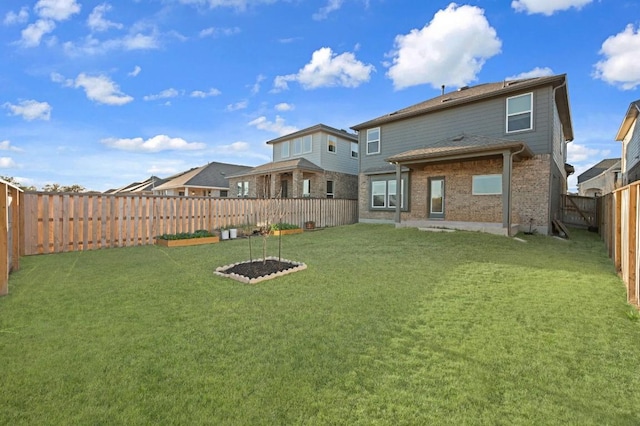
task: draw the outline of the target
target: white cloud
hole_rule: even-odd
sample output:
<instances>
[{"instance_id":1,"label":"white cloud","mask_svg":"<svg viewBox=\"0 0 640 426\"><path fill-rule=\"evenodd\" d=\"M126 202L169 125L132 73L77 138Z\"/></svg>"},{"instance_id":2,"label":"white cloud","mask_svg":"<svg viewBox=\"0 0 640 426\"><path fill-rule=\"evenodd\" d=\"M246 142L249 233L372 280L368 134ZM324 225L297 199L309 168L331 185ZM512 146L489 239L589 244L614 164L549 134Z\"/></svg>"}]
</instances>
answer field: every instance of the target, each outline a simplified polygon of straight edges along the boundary
<instances>
[{"instance_id":1,"label":"white cloud","mask_svg":"<svg viewBox=\"0 0 640 426\"><path fill-rule=\"evenodd\" d=\"M155 49L159 47L159 40L155 34L148 35L137 33L138 34L129 35L125 37L120 41L125 50L138 50Z\"/></svg>"},{"instance_id":2,"label":"white cloud","mask_svg":"<svg viewBox=\"0 0 640 426\"><path fill-rule=\"evenodd\" d=\"M232 143L228 145L224 145L220 146L216 149L216 152L224 154L233 154L249 152L251 148L249 143L241 141L237 141Z\"/></svg>"},{"instance_id":3,"label":"white cloud","mask_svg":"<svg viewBox=\"0 0 640 426\"><path fill-rule=\"evenodd\" d=\"M40 102L33 100L25 100L16 105L7 102L3 106L11 111L11 114L15 116L22 116L24 120L31 121L38 119L47 121L50 120L52 107L46 102Z\"/></svg>"},{"instance_id":4,"label":"white cloud","mask_svg":"<svg viewBox=\"0 0 640 426\"><path fill-rule=\"evenodd\" d=\"M34 8L36 12L41 18L50 19L57 21L63 21L69 18L73 15L80 12L81 6L74 0L39 0L36 4Z\"/></svg>"},{"instance_id":5,"label":"white cloud","mask_svg":"<svg viewBox=\"0 0 640 426\"><path fill-rule=\"evenodd\" d=\"M430 23L421 29L413 29L409 34L395 36L395 50L391 52L393 63L390 67L387 75L393 82L395 89L401 89L422 84L428 84L439 89L442 84L459 87L475 81L486 60L501 52L501 42L494 28L490 26L484 14L484 10L477 7L465 5L461 7L452 2L447 8L436 13Z\"/></svg>"},{"instance_id":6,"label":"white cloud","mask_svg":"<svg viewBox=\"0 0 640 426\"><path fill-rule=\"evenodd\" d=\"M612 85L615 85L624 90L628 90L633 89L640 85L640 61L637 60L640 56L640 27L636 30L633 25L629 24L624 31L608 38L603 44L599 53L606 58L595 64L595 69L594 76Z\"/></svg>"},{"instance_id":7,"label":"white cloud","mask_svg":"<svg viewBox=\"0 0 640 426\"><path fill-rule=\"evenodd\" d=\"M261 89L261 83L267 78L263 75L261 74L257 76L256 81L251 87L251 95L255 95L259 93Z\"/></svg>"},{"instance_id":8,"label":"white cloud","mask_svg":"<svg viewBox=\"0 0 640 426\"><path fill-rule=\"evenodd\" d=\"M321 8L312 16L314 20L322 20L326 19L331 12L335 11L340 9L343 3L343 0L328 0L327 5Z\"/></svg>"},{"instance_id":9,"label":"white cloud","mask_svg":"<svg viewBox=\"0 0 640 426\"><path fill-rule=\"evenodd\" d=\"M128 76L135 77L142 71L141 67L136 65L132 71L128 73Z\"/></svg>"},{"instance_id":10,"label":"white cloud","mask_svg":"<svg viewBox=\"0 0 640 426\"><path fill-rule=\"evenodd\" d=\"M240 28L236 27L230 28L222 28L210 27L201 31L200 31L199 35L201 38L206 37L229 36L237 34L241 32Z\"/></svg>"},{"instance_id":11,"label":"white cloud","mask_svg":"<svg viewBox=\"0 0 640 426\"><path fill-rule=\"evenodd\" d=\"M0 157L0 168L13 168L17 166L17 165L12 158L8 157Z\"/></svg>"},{"instance_id":12,"label":"white cloud","mask_svg":"<svg viewBox=\"0 0 640 426\"><path fill-rule=\"evenodd\" d=\"M157 32L153 31L149 34L133 33L123 37L105 40L100 40L90 35L86 36L81 43L66 42L62 45L66 54L70 56L78 56L104 54L111 51L118 50L132 51L133 50L147 50L158 49L160 46L160 41Z\"/></svg>"},{"instance_id":13,"label":"white cloud","mask_svg":"<svg viewBox=\"0 0 640 426\"><path fill-rule=\"evenodd\" d=\"M282 117L276 116L275 122L268 121L266 117L262 116L255 119L248 123L248 125L256 127L258 129L267 131L275 133L281 136L292 133L298 130L296 127L292 126L285 125L285 121Z\"/></svg>"},{"instance_id":14,"label":"white cloud","mask_svg":"<svg viewBox=\"0 0 640 426\"><path fill-rule=\"evenodd\" d=\"M296 108L294 106L293 104L285 103L280 103L276 105L275 104L275 109L282 112L289 111L290 111Z\"/></svg>"},{"instance_id":15,"label":"white cloud","mask_svg":"<svg viewBox=\"0 0 640 426\"><path fill-rule=\"evenodd\" d=\"M183 4L190 4L208 6L213 9L219 7L227 7L234 8L240 10L244 10L250 6L255 6L261 4L269 4L274 3L279 0L177 0Z\"/></svg>"},{"instance_id":16,"label":"white cloud","mask_svg":"<svg viewBox=\"0 0 640 426\"><path fill-rule=\"evenodd\" d=\"M510 76L505 78L505 80L516 80L533 78L540 77L551 76L555 74L552 69L548 67L540 68L542 67L536 67L529 71L520 73L516 75Z\"/></svg>"},{"instance_id":17,"label":"white cloud","mask_svg":"<svg viewBox=\"0 0 640 426\"><path fill-rule=\"evenodd\" d=\"M226 110L227 111L231 112L247 108L249 103L245 100L232 104L227 105Z\"/></svg>"},{"instance_id":18,"label":"white cloud","mask_svg":"<svg viewBox=\"0 0 640 426\"><path fill-rule=\"evenodd\" d=\"M218 96L221 94L221 91L215 88L212 88L207 91L202 91L198 90L192 91L190 95L191 97L200 98L205 98L209 97Z\"/></svg>"},{"instance_id":19,"label":"white cloud","mask_svg":"<svg viewBox=\"0 0 640 426\"><path fill-rule=\"evenodd\" d=\"M0 141L0 150L9 151L20 152L23 150L21 149L11 145L11 142L8 140L2 140L4 141Z\"/></svg>"},{"instance_id":20,"label":"white cloud","mask_svg":"<svg viewBox=\"0 0 640 426\"><path fill-rule=\"evenodd\" d=\"M567 161L570 163L579 163L587 161L593 161L595 165L595 163L610 154L610 150L602 150L588 147L584 145L578 144L574 142L567 144Z\"/></svg>"},{"instance_id":21,"label":"white cloud","mask_svg":"<svg viewBox=\"0 0 640 426\"><path fill-rule=\"evenodd\" d=\"M87 20L87 24L92 31L99 32L106 31L111 28L120 29L124 28L122 24L110 21L104 18L104 16L107 12L111 10L111 5L104 3L95 7L89 16Z\"/></svg>"},{"instance_id":22,"label":"white cloud","mask_svg":"<svg viewBox=\"0 0 640 426\"><path fill-rule=\"evenodd\" d=\"M56 25L54 21L46 19L40 19L35 22L29 25L21 31L21 39L20 44L24 47L35 47L39 45L43 36L50 33L55 29Z\"/></svg>"},{"instance_id":23,"label":"white cloud","mask_svg":"<svg viewBox=\"0 0 640 426\"><path fill-rule=\"evenodd\" d=\"M81 73L75 80L74 88L82 87L86 94L87 98L96 102L109 105L123 105L133 101L133 97L126 95L120 91L120 87L108 77L103 75L91 76Z\"/></svg>"},{"instance_id":24,"label":"white cloud","mask_svg":"<svg viewBox=\"0 0 640 426\"><path fill-rule=\"evenodd\" d=\"M50 75L52 81L61 84L65 87L73 87L75 83L74 80L65 78L64 76L58 73L54 72Z\"/></svg>"},{"instance_id":25,"label":"white cloud","mask_svg":"<svg viewBox=\"0 0 640 426\"><path fill-rule=\"evenodd\" d=\"M311 61L301 69L297 74L293 74L282 76L277 76L274 81L274 87L273 91L277 92L288 89L288 82L296 81L306 89L314 89L322 87L333 87L338 86L354 88L370 80L370 75L375 69L373 65L369 64L365 64L357 60L353 53L347 52L338 55L334 53L331 48L325 47L313 52Z\"/></svg>"},{"instance_id":26,"label":"white cloud","mask_svg":"<svg viewBox=\"0 0 640 426\"><path fill-rule=\"evenodd\" d=\"M206 147L205 143L195 142L188 142L181 138L172 138L166 135L157 135L146 140L142 138L123 138L119 139L113 138L102 139L102 143L112 148L128 151L151 152L157 152L171 150L179 150L183 151L192 150L200 150Z\"/></svg>"},{"instance_id":27,"label":"white cloud","mask_svg":"<svg viewBox=\"0 0 640 426\"><path fill-rule=\"evenodd\" d=\"M512 8L519 12L525 12L528 14L533 14L540 13L549 16L558 11L563 11L572 8L580 9L584 6L592 2L592 0L514 0L511 4Z\"/></svg>"},{"instance_id":28,"label":"white cloud","mask_svg":"<svg viewBox=\"0 0 640 426\"><path fill-rule=\"evenodd\" d=\"M161 99L165 99L172 98L176 97L180 95L180 92L173 88L169 88L164 90L157 94L144 96L143 98L145 101L149 101Z\"/></svg>"},{"instance_id":29,"label":"white cloud","mask_svg":"<svg viewBox=\"0 0 640 426\"><path fill-rule=\"evenodd\" d=\"M22 7L18 13L12 12L14 11L9 11L5 16L3 22L5 25L22 24L27 22L29 17L28 7Z\"/></svg>"}]
</instances>

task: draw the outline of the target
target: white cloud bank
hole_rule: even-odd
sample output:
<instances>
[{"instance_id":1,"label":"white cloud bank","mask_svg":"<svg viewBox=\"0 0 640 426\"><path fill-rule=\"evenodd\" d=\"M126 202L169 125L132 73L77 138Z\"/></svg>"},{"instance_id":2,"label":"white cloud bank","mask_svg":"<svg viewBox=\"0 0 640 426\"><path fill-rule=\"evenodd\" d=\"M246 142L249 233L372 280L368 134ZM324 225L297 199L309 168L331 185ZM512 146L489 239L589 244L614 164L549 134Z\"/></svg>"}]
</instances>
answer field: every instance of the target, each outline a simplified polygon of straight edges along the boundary
<instances>
[{"instance_id":1,"label":"white cloud bank","mask_svg":"<svg viewBox=\"0 0 640 426\"><path fill-rule=\"evenodd\" d=\"M275 122L269 121L264 115L255 119L248 123L250 126L254 126L258 129L267 131L278 134L279 136L283 136L297 131L299 129L294 126L290 126L285 124L285 120L280 116L276 116Z\"/></svg>"},{"instance_id":2,"label":"white cloud bank","mask_svg":"<svg viewBox=\"0 0 640 426\"><path fill-rule=\"evenodd\" d=\"M40 102L33 100L25 100L17 104L5 103L3 106L9 110L13 116L21 116L28 121L32 121L37 119L46 121L50 120L52 107L46 102Z\"/></svg>"},{"instance_id":3,"label":"white cloud bank","mask_svg":"<svg viewBox=\"0 0 640 426\"><path fill-rule=\"evenodd\" d=\"M92 31L96 32L100 32L107 31L112 28L119 29L123 29L123 24L118 23L107 20L104 16L107 12L111 10L111 5L104 3L95 7L89 16L87 20L87 24Z\"/></svg>"},{"instance_id":4,"label":"white cloud bank","mask_svg":"<svg viewBox=\"0 0 640 426\"><path fill-rule=\"evenodd\" d=\"M594 76L608 83L619 87L624 90L630 90L635 88L640 85L640 48L640 28L636 29L630 23L623 31L606 39L603 44L599 53L605 58L594 65L595 69Z\"/></svg>"},{"instance_id":5,"label":"white cloud bank","mask_svg":"<svg viewBox=\"0 0 640 426\"><path fill-rule=\"evenodd\" d=\"M2 140L4 141L0 141L0 150L9 151L20 152L23 150L12 145L11 142L8 140Z\"/></svg>"},{"instance_id":6,"label":"white cloud bank","mask_svg":"<svg viewBox=\"0 0 640 426\"><path fill-rule=\"evenodd\" d=\"M451 3L447 8L436 13L430 23L421 29L413 29L409 34L396 36L394 50L389 55L393 59L386 76L392 80L396 90L402 89L417 85L428 84L438 89L442 84L459 87L475 81L486 60L500 53L502 42L497 36L496 30L490 26L484 14L484 10L474 6L465 5L461 6Z\"/></svg>"},{"instance_id":7,"label":"white cloud bank","mask_svg":"<svg viewBox=\"0 0 640 426\"><path fill-rule=\"evenodd\" d=\"M0 168L13 168L17 166L17 165L12 158L8 157L0 157Z\"/></svg>"},{"instance_id":8,"label":"white cloud bank","mask_svg":"<svg viewBox=\"0 0 640 426\"><path fill-rule=\"evenodd\" d=\"M143 100L147 101L151 101L161 99L165 99L174 98L180 95L179 91L173 88L169 88L169 89L164 90L157 94L143 96Z\"/></svg>"},{"instance_id":9,"label":"white cloud bank","mask_svg":"<svg viewBox=\"0 0 640 426\"><path fill-rule=\"evenodd\" d=\"M56 22L65 21L75 14L80 12L81 6L74 0L39 0L34 7L35 12L39 17L39 19L22 30L20 44L24 47L34 47L38 46L45 35L53 32L56 27ZM24 15L18 15L18 18L24 19Z\"/></svg>"},{"instance_id":10,"label":"white cloud bank","mask_svg":"<svg viewBox=\"0 0 640 426\"><path fill-rule=\"evenodd\" d=\"M338 55L333 52L331 48L324 47L313 52L311 61L296 73L282 76L277 76L274 81L274 87L273 91L277 92L288 89L288 83L296 81L305 89L314 89L322 87L334 87L339 86L353 88L357 87L363 83L368 82L371 74L375 69L373 65L358 61L353 53L347 52Z\"/></svg>"},{"instance_id":11,"label":"white cloud bank","mask_svg":"<svg viewBox=\"0 0 640 426\"><path fill-rule=\"evenodd\" d=\"M212 88L207 91L195 90L191 92L190 96L196 98L204 98L217 96L221 95L221 91L215 88Z\"/></svg>"},{"instance_id":12,"label":"white cloud bank","mask_svg":"<svg viewBox=\"0 0 640 426\"><path fill-rule=\"evenodd\" d=\"M584 6L592 2L592 0L514 0L511 4L512 8L519 12L525 12L528 14L543 14L549 16L558 11L563 11L572 8L580 9Z\"/></svg>"},{"instance_id":13,"label":"white cloud bank","mask_svg":"<svg viewBox=\"0 0 640 426\"><path fill-rule=\"evenodd\" d=\"M83 88L88 99L102 104L120 106L128 103L134 100L134 98L121 92L119 86L108 77L104 75L90 76L84 73L79 74L75 80L71 79L67 79L63 76L57 73L51 73L51 80L61 84L65 87Z\"/></svg>"},{"instance_id":14,"label":"white cloud bank","mask_svg":"<svg viewBox=\"0 0 640 426\"><path fill-rule=\"evenodd\" d=\"M188 142L181 138L172 138L166 135L157 135L146 140L142 138L108 138L101 141L105 145L112 148L128 151L145 152L156 152L174 150L187 151L204 149L207 146L203 143L197 142Z\"/></svg>"},{"instance_id":15,"label":"white cloud bank","mask_svg":"<svg viewBox=\"0 0 640 426\"><path fill-rule=\"evenodd\" d=\"M533 78L540 77L551 76L555 74L552 69L548 67L535 67L534 69L515 75L506 77L505 80L516 80Z\"/></svg>"}]
</instances>

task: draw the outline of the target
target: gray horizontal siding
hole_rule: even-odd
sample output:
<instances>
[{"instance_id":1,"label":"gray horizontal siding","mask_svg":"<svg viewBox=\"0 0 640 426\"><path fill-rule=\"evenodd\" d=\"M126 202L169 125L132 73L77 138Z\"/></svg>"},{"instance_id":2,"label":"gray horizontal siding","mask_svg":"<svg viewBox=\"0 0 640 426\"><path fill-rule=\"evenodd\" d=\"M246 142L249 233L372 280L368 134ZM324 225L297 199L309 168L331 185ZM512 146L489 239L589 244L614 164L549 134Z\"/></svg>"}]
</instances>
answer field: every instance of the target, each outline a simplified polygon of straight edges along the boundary
<instances>
[{"instance_id":1,"label":"gray horizontal siding","mask_svg":"<svg viewBox=\"0 0 640 426\"><path fill-rule=\"evenodd\" d=\"M361 164L361 170L378 167L390 156L413 149L430 145L444 139L463 133L474 134L498 138L524 141L535 154L551 153L553 129L553 111L552 88L541 88L534 91L534 128L530 131L511 133L506 133L505 125L506 113L506 98L497 98L443 110L426 115L381 125L381 147L380 154L366 155L366 128L359 133Z\"/></svg>"},{"instance_id":2,"label":"gray horizontal siding","mask_svg":"<svg viewBox=\"0 0 640 426\"><path fill-rule=\"evenodd\" d=\"M627 170L625 172L629 171L637 165L640 161L639 159L640 155L640 126L638 126L638 121L636 120L631 131L631 137L627 145L625 156L626 166Z\"/></svg>"}]
</instances>

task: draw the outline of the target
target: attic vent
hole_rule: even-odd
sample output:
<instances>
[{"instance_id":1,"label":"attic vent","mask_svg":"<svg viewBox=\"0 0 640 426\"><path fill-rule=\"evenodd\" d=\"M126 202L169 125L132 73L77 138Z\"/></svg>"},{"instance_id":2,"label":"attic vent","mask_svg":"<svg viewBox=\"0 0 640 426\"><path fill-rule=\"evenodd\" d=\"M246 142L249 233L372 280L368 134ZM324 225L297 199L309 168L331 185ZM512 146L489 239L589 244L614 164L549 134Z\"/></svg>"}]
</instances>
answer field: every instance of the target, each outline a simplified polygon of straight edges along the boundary
<instances>
[{"instance_id":1,"label":"attic vent","mask_svg":"<svg viewBox=\"0 0 640 426\"><path fill-rule=\"evenodd\" d=\"M441 102L444 103L452 100L452 98L448 97L449 98L442 99Z\"/></svg>"},{"instance_id":2,"label":"attic vent","mask_svg":"<svg viewBox=\"0 0 640 426\"><path fill-rule=\"evenodd\" d=\"M460 135L458 136L457 136L451 139L453 141L460 141L464 139L464 135Z\"/></svg>"},{"instance_id":3,"label":"attic vent","mask_svg":"<svg viewBox=\"0 0 640 426\"><path fill-rule=\"evenodd\" d=\"M517 84L521 82L521 80L515 80L511 81L507 81L506 83L506 86L509 86Z\"/></svg>"},{"instance_id":4,"label":"attic vent","mask_svg":"<svg viewBox=\"0 0 640 426\"><path fill-rule=\"evenodd\" d=\"M469 89L469 86L463 86L459 88L458 91L461 91Z\"/></svg>"}]
</instances>

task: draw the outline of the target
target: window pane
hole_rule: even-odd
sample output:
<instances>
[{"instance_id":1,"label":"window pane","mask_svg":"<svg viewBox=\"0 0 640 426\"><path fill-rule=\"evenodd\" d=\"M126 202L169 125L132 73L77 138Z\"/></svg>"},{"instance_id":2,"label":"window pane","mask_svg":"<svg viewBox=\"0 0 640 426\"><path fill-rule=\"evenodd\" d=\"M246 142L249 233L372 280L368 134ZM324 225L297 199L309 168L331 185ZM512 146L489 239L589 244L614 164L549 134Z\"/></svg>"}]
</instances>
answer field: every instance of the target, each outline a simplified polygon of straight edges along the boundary
<instances>
[{"instance_id":1,"label":"window pane","mask_svg":"<svg viewBox=\"0 0 640 426\"><path fill-rule=\"evenodd\" d=\"M351 145L351 157L356 158L358 157L358 144L352 142Z\"/></svg>"},{"instance_id":2,"label":"window pane","mask_svg":"<svg viewBox=\"0 0 640 426\"><path fill-rule=\"evenodd\" d=\"M531 128L531 113L527 112L528 113L514 115L508 117L508 131L511 132L511 131L526 130Z\"/></svg>"},{"instance_id":3,"label":"window pane","mask_svg":"<svg viewBox=\"0 0 640 426\"><path fill-rule=\"evenodd\" d=\"M380 152L380 131L379 127L374 129L369 129L367 132L367 154L375 154Z\"/></svg>"},{"instance_id":4,"label":"window pane","mask_svg":"<svg viewBox=\"0 0 640 426\"><path fill-rule=\"evenodd\" d=\"M312 136L310 135L308 135L303 138L303 152L307 153L312 152Z\"/></svg>"},{"instance_id":5,"label":"window pane","mask_svg":"<svg viewBox=\"0 0 640 426\"><path fill-rule=\"evenodd\" d=\"M304 179L303 184L303 196L305 197L309 197L310 195L310 180L308 179Z\"/></svg>"},{"instance_id":6,"label":"window pane","mask_svg":"<svg viewBox=\"0 0 640 426\"><path fill-rule=\"evenodd\" d=\"M377 141L373 142L368 142L367 145L367 153L369 154L374 153L378 153L379 151L379 142Z\"/></svg>"},{"instance_id":7,"label":"window pane","mask_svg":"<svg viewBox=\"0 0 640 426\"><path fill-rule=\"evenodd\" d=\"M328 151L331 152L336 152L337 139L335 137L329 136L327 141L328 145Z\"/></svg>"},{"instance_id":8,"label":"window pane","mask_svg":"<svg viewBox=\"0 0 640 426\"><path fill-rule=\"evenodd\" d=\"M373 181L372 184L372 207L385 207L386 189L386 181Z\"/></svg>"},{"instance_id":9,"label":"window pane","mask_svg":"<svg viewBox=\"0 0 640 426\"><path fill-rule=\"evenodd\" d=\"M281 156L284 158L289 157L289 149L290 145L288 140L287 142L284 142L281 147Z\"/></svg>"},{"instance_id":10,"label":"window pane","mask_svg":"<svg viewBox=\"0 0 640 426\"><path fill-rule=\"evenodd\" d=\"M497 195L502 194L502 175L498 174L494 175L483 175L473 176L472 189L473 195Z\"/></svg>"},{"instance_id":11,"label":"window pane","mask_svg":"<svg viewBox=\"0 0 640 426\"><path fill-rule=\"evenodd\" d=\"M375 140L379 140L379 128L374 128L376 129L369 129L367 132L367 139L368 141Z\"/></svg>"},{"instance_id":12,"label":"window pane","mask_svg":"<svg viewBox=\"0 0 640 426\"><path fill-rule=\"evenodd\" d=\"M507 114L512 115L510 114L514 114L531 111L531 94L527 94L525 95L519 96L512 98L507 99Z\"/></svg>"},{"instance_id":13,"label":"window pane","mask_svg":"<svg viewBox=\"0 0 640 426\"><path fill-rule=\"evenodd\" d=\"M302 142L300 138L296 138L293 142L293 155L297 155L301 154L301 146Z\"/></svg>"}]
</instances>

